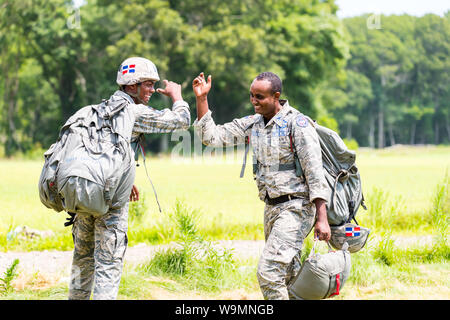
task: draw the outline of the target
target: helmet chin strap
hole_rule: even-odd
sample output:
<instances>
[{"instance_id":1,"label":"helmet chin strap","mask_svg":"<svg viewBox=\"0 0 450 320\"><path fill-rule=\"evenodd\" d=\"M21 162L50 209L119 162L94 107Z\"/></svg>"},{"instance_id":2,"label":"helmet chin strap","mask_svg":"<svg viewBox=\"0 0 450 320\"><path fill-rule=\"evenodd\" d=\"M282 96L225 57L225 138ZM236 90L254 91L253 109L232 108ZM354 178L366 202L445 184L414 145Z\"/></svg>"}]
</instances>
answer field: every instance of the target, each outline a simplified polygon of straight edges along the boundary
<instances>
[{"instance_id":1,"label":"helmet chin strap","mask_svg":"<svg viewBox=\"0 0 450 320\"><path fill-rule=\"evenodd\" d=\"M129 95L134 98L139 102L142 104L146 105L146 102L141 99L140 97L141 87L141 83L138 83L137 86L138 86L137 91L137 93L125 92Z\"/></svg>"}]
</instances>

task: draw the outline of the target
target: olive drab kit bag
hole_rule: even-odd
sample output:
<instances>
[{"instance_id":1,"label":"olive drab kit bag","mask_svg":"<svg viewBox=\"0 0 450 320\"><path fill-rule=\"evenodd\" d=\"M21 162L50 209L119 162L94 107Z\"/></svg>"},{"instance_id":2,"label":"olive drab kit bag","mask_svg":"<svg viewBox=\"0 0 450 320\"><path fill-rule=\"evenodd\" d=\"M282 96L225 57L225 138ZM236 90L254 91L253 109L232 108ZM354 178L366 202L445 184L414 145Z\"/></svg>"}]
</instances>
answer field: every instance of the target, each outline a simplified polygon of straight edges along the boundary
<instances>
[{"instance_id":1,"label":"olive drab kit bag","mask_svg":"<svg viewBox=\"0 0 450 320\"><path fill-rule=\"evenodd\" d=\"M127 127L127 121L131 116L129 108L124 108L128 105L122 100L104 100L101 104L87 106L77 111L74 115L70 117L61 129L57 140L44 154L45 162L39 180L39 193L41 202L47 207L59 212L63 210L73 214L90 214L96 216L102 216L112 209L118 209L124 206L129 199L135 175L135 168L129 136L131 132Z\"/></svg>"},{"instance_id":2,"label":"olive drab kit bag","mask_svg":"<svg viewBox=\"0 0 450 320\"><path fill-rule=\"evenodd\" d=\"M367 210L364 201L360 175L355 163L356 156L356 152L348 149L344 142L337 133L330 129L319 125L308 117L307 118L314 126L318 135L322 153L322 160L324 169L324 173L329 189L327 201L327 215L331 230L331 235L330 244L337 249L341 249L344 243L348 244L350 253L354 253L363 248L371 230L358 225L355 216L360 206ZM350 223L353 219L356 224Z\"/></svg>"},{"instance_id":3,"label":"olive drab kit bag","mask_svg":"<svg viewBox=\"0 0 450 320\"><path fill-rule=\"evenodd\" d=\"M316 129L318 135L322 153L322 160L324 169L325 177L329 186L330 193L327 200L328 204L327 208L328 220L329 224L337 226L348 223L355 218L356 213L361 205L366 209L363 196L360 175L355 163L356 155L355 151L348 149L343 141L336 132L325 127L321 126L309 119Z\"/></svg>"},{"instance_id":4,"label":"olive drab kit bag","mask_svg":"<svg viewBox=\"0 0 450 320\"><path fill-rule=\"evenodd\" d=\"M325 254L320 254L315 251L316 245L319 241L316 239L308 258L303 263L300 270L292 282L288 289L291 295L298 299L307 300L316 300L329 298L339 294L349 276L351 267L351 259L347 243L345 243L341 250L333 251L328 243L329 252Z\"/></svg>"}]
</instances>

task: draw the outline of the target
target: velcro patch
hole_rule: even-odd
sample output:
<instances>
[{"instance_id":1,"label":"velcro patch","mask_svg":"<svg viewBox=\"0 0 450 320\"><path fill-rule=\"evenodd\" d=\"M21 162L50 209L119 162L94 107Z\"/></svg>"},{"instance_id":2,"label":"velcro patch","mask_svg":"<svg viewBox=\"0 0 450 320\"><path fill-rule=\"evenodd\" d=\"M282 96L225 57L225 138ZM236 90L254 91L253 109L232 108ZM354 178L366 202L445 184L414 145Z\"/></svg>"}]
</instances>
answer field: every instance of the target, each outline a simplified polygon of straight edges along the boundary
<instances>
[{"instance_id":1,"label":"velcro patch","mask_svg":"<svg viewBox=\"0 0 450 320\"><path fill-rule=\"evenodd\" d=\"M299 115L296 119L296 124L301 127L303 128L308 126L308 122L307 118L302 115Z\"/></svg>"}]
</instances>

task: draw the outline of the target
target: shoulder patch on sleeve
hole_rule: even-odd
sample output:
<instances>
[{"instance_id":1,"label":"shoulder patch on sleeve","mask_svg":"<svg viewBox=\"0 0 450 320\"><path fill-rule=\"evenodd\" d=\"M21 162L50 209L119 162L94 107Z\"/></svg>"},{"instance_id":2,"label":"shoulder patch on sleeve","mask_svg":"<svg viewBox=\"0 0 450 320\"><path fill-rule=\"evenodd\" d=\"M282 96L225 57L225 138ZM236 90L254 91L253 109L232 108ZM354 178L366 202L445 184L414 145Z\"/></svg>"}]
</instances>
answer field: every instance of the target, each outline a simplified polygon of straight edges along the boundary
<instances>
[{"instance_id":1,"label":"shoulder patch on sleeve","mask_svg":"<svg viewBox=\"0 0 450 320\"><path fill-rule=\"evenodd\" d=\"M298 115L296 119L296 125L303 128L308 126L308 121L306 117L302 115Z\"/></svg>"},{"instance_id":2,"label":"shoulder patch on sleeve","mask_svg":"<svg viewBox=\"0 0 450 320\"><path fill-rule=\"evenodd\" d=\"M254 124L257 119L257 116L255 115L249 115L242 118L242 124L244 128L244 130L246 130Z\"/></svg>"}]
</instances>

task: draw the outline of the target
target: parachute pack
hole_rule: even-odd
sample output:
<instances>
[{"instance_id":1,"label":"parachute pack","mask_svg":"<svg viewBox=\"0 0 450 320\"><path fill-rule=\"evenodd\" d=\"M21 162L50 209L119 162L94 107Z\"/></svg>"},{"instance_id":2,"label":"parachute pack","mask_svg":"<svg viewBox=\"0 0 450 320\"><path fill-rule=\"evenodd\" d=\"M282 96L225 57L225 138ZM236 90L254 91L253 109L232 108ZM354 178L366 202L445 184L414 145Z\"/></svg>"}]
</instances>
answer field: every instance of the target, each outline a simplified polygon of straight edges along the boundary
<instances>
[{"instance_id":1,"label":"parachute pack","mask_svg":"<svg viewBox=\"0 0 450 320\"><path fill-rule=\"evenodd\" d=\"M57 141L44 153L45 161L38 183L40 199L45 206L59 212L63 210L74 214L90 214L96 216L102 216L110 210L122 208L129 199L135 176L135 168L130 141L131 130L127 121L131 116L129 108L125 108L127 104L123 99L104 100L100 105L90 105L82 108L67 120L61 129Z\"/></svg>"},{"instance_id":2,"label":"parachute pack","mask_svg":"<svg viewBox=\"0 0 450 320\"><path fill-rule=\"evenodd\" d=\"M331 226L340 226L346 223L350 223L352 219L356 221L355 216L360 206L367 210L362 192L361 179L355 163L356 154L354 150L349 150L338 134L332 130L319 125L309 117L304 116L314 127L318 134L322 155L322 159L325 177L328 185L327 208L328 221ZM294 160L296 175L302 177L303 171L293 144L292 134L289 134L292 152L294 153ZM245 152L243 164L241 171L240 177L243 177L249 145L249 139L246 139ZM253 167L254 174L258 170L257 166L254 162Z\"/></svg>"},{"instance_id":3,"label":"parachute pack","mask_svg":"<svg viewBox=\"0 0 450 320\"><path fill-rule=\"evenodd\" d=\"M299 272L288 289L291 295L298 299L307 300L316 300L329 298L339 294L349 276L351 267L351 259L347 243L344 244L342 250L332 251L328 243L329 252L325 254L320 254L315 252L316 245L319 241L315 239L313 247L308 257L303 263Z\"/></svg>"},{"instance_id":4,"label":"parachute pack","mask_svg":"<svg viewBox=\"0 0 450 320\"><path fill-rule=\"evenodd\" d=\"M364 201L360 175L355 163L356 156L356 152L348 149L344 142L337 133L330 129L319 125L308 117L307 118L314 126L318 135L322 153L322 158L325 176L330 190L327 201L328 202L327 211L329 224L332 226L339 226L345 223L350 223L352 219L357 223L355 216L360 206L367 210Z\"/></svg>"}]
</instances>

